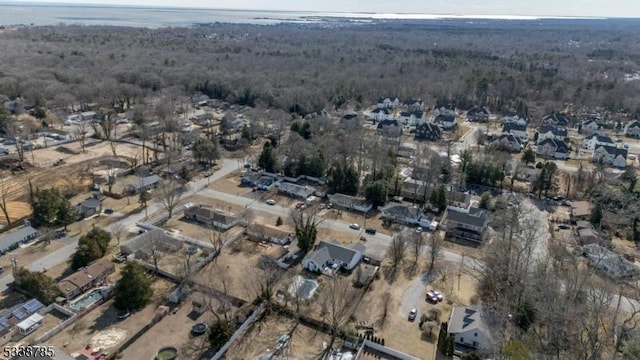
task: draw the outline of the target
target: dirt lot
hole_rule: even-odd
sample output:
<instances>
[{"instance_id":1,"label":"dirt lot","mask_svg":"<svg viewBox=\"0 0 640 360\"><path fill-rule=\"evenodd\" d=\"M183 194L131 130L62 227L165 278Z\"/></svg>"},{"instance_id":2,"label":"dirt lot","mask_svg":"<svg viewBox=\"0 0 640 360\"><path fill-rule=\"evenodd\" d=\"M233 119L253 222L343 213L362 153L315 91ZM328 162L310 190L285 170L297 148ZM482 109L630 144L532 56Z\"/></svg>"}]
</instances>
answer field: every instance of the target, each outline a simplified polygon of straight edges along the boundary
<instances>
[{"instance_id":1,"label":"dirt lot","mask_svg":"<svg viewBox=\"0 0 640 360\"><path fill-rule=\"evenodd\" d=\"M123 352L123 359L153 359L159 349L165 346L175 346L179 351L180 359L198 359L201 353L208 348L208 340L206 335L196 337L190 334L192 326L198 323L205 323L209 324L215 319L212 313L206 311L198 317L189 317L193 309L191 305L195 295L192 295L183 301L184 305L179 307L176 313L170 313Z\"/></svg>"},{"instance_id":2,"label":"dirt lot","mask_svg":"<svg viewBox=\"0 0 640 360\"><path fill-rule=\"evenodd\" d=\"M240 196L253 192L250 187L246 187L240 186L240 176L229 176L231 177L224 178L209 184L210 189Z\"/></svg>"},{"instance_id":3,"label":"dirt lot","mask_svg":"<svg viewBox=\"0 0 640 360\"><path fill-rule=\"evenodd\" d=\"M156 279L153 284L154 292L154 299L150 305L123 320L119 320L115 318L116 311L112 304L112 300L102 304L52 338L48 342L70 353L77 351L90 344L94 347L99 347L107 351L111 351L145 325L154 317L158 302L163 300L167 293L174 286L170 282L160 279Z\"/></svg>"},{"instance_id":4,"label":"dirt lot","mask_svg":"<svg viewBox=\"0 0 640 360\"><path fill-rule=\"evenodd\" d=\"M250 359L255 359L262 354L269 353L274 350L281 336L289 333L295 328L290 339L289 344L281 354L289 358L302 359L312 359L317 358L322 351L323 342L329 342L329 336L302 325L295 326L295 321L291 319L273 314L268 316L261 321L257 323L237 342L229 349L227 359L233 360Z\"/></svg>"},{"instance_id":5,"label":"dirt lot","mask_svg":"<svg viewBox=\"0 0 640 360\"><path fill-rule=\"evenodd\" d=\"M216 259L216 261L209 264L201 271L194 276L194 281L199 284L206 286L210 286L220 291L225 291L230 295L246 301L250 301L254 299L259 291L258 282L265 273L259 266L261 257L265 256L276 260L283 252L283 248L279 246L259 244L245 239L239 239L223 251Z\"/></svg>"},{"instance_id":6,"label":"dirt lot","mask_svg":"<svg viewBox=\"0 0 640 360\"><path fill-rule=\"evenodd\" d=\"M435 308L440 314L440 321L447 321L453 306L458 305L469 305L475 293L475 279L464 272L458 277L458 268L454 265L441 262L430 281L425 279L424 274L408 275L406 266L391 284L384 278L385 270L381 271L381 279L374 281L369 292L366 293L355 314L357 322L363 321L376 329L375 335L384 338L386 345L422 359L434 359L431 354L435 354L435 337L430 340L423 337L419 325L420 316ZM425 292L430 289L438 289L445 297L445 302L435 305L430 304L424 301ZM389 302L387 316L383 322L383 294L389 292ZM409 322L407 318L409 310L415 307L419 312L415 322ZM425 269L428 265L422 262L418 268ZM433 331L437 335L437 329ZM458 279L460 283L458 288Z\"/></svg>"}]
</instances>

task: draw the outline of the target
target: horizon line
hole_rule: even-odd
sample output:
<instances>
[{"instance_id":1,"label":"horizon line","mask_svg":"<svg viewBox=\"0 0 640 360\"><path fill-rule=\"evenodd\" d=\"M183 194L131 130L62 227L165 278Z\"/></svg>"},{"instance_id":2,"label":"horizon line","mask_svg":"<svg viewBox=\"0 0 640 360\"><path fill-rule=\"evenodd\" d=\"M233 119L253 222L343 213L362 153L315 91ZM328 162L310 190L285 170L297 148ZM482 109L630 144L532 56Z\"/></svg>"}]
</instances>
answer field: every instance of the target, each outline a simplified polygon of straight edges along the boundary
<instances>
[{"instance_id":1,"label":"horizon line","mask_svg":"<svg viewBox=\"0 0 640 360\"><path fill-rule=\"evenodd\" d=\"M151 9L196 10L233 11L247 12L298 13L321 14L325 17L385 20L435 20L439 19L496 20L596 20L619 19L640 19L640 16L586 16L564 15L523 15L501 14L463 14L441 13L422 13L359 11L347 11L297 10L257 9L237 8L221 8L183 5L185 6L165 5L118 4L98 3L60 2L38 1L0 0L0 5L19 6L54 7L132 8Z\"/></svg>"}]
</instances>

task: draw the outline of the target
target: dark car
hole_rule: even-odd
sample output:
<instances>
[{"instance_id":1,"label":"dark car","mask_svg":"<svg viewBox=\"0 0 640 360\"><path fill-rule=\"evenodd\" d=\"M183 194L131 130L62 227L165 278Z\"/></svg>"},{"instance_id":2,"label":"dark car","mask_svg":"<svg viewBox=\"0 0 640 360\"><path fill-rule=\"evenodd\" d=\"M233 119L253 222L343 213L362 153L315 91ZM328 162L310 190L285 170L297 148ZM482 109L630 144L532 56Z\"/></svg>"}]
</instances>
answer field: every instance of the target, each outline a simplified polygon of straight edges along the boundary
<instances>
[{"instance_id":1,"label":"dark car","mask_svg":"<svg viewBox=\"0 0 640 360\"><path fill-rule=\"evenodd\" d=\"M377 231L375 228L369 227L365 229L365 232L368 234L375 235Z\"/></svg>"}]
</instances>

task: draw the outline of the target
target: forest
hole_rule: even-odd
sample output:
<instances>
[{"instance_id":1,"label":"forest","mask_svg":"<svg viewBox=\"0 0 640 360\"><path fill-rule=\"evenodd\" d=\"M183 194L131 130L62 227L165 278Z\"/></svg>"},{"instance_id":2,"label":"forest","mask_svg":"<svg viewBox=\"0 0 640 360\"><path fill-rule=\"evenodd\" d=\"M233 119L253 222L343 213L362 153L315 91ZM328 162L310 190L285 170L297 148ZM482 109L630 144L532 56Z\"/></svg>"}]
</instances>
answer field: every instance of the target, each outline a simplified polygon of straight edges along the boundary
<instances>
[{"instance_id":1,"label":"forest","mask_svg":"<svg viewBox=\"0 0 640 360\"><path fill-rule=\"evenodd\" d=\"M455 103L461 109L483 104L495 112L520 109L535 118L556 109L572 113L588 113L597 108L607 110L611 114L638 114L640 107L636 94L640 83L636 80L640 51L636 38L640 26L630 20L539 20L534 21L462 20L394 21L372 23L290 24L274 25L204 24L189 28L165 28L155 29L68 25L41 27L26 27L0 32L0 95L5 101L20 97L29 105L62 108L75 104L96 103L126 108L144 99L162 93L178 100L199 93L242 105L261 105L303 115L321 109L339 108L349 103L357 108L368 106L380 96L396 96L401 99L422 97L430 107L439 100Z\"/></svg>"}]
</instances>

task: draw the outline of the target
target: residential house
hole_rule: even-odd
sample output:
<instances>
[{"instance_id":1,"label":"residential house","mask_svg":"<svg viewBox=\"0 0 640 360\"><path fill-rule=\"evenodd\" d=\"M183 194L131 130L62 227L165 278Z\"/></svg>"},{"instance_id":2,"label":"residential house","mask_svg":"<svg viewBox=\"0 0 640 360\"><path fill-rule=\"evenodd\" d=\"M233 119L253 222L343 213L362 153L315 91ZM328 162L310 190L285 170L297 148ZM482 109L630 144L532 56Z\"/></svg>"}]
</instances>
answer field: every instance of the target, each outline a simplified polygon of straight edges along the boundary
<instances>
[{"instance_id":1,"label":"residential house","mask_svg":"<svg viewBox=\"0 0 640 360\"><path fill-rule=\"evenodd\" d=\"M364 198L361 198L337 193L332 195L327 195L332 205L338 207L358 212L365 213L365 214L372 210L374 204Z\"/></svg>"},{"instance_id":2,"label":"residential house","mask_svg":"<svg viewBox=\"0 0 640 360\"><path fill-rule=\"evenodd\" d=\"M555 112L554 112L544 117L543 116L542 123L543 125L552 126L559 126L564 127L568 126L569 122L567 118L563 115L559 113Z\"/></svg>"},{"instance_id":3,"label":"residential house","mask_svg":"<svg viewBox=\"0 0 640 360\"><path fill-rule=\"evenodd\" d=\"M12 339L14 335L25 335L32 331L42 323L42 316L37 312L44 308L44 305L36 299L32 299L3 311L0 315L0 345L4 345ZM34 315L39 315L35 317Z\"/></svg>"},{"instance_id":4,"label":"residential house","mask_svg":"<svg viewBox=\"0 0 640 360\"><path fill-rule=\"evenodd\" d=\"M305 186L294 184L284 182L278 186L278 191L292 197L297 198L301 198L306 200L309 196L313 195L317 190L313 187L309 186Z\"/></svg>"},{"instance_id":5,"label":"residential house","mask_svg":"<svg viewBox=\"0 0 640 360\"><path fill-rule=\"evenodd\" d=\"M381 120L377 125L377 129L379 130L383 130L392 133L396 133L400 135L402 132L402 128L400 124L397 120Z\"/></svg>"},{"instance_id":6,"label":"residential house","mask_svg":"<svg viewBox=\"0 0 640 360\"><path fill-rule=\"evenodd\" d=\"M416 140L437 140L441 139L442 135L442 131L439 127L432 123L422 123L416 127L414 136Z\"/></svg>"},{"instance_id":7,"label":"residential house","mask_svg":"<svg viewBox=\"0 0 640 360\"><path fill-rule=\"evenodd\" d=\"M369 119L373 121L377 121L378 122L388 120L393 120L393 113L391 110L384 108L385 109L377 108L369 112Z\"/></svg>"},{"instance_id":8,"label":"residential house","mask_svg":"<svg viewBox=\"0 0 640 360\"><path fill-rule=\"evenodd\" d=\"M76 207L76 211L80 218L86 218L96 214L100 214L102 205L101 201L93 197L87 199L80 203Z\"/></svg>"},{"instance_id":9,"label":"residential house","mask_svg":"<svg viewBox=\"0 0 640 360\"><path fill-rule=\"evenodd\" d=\"M587 150L594 151L597 146L606 146L615 147L616 145L610 137L597 134L591 134L584 139L582 147Z\"/></svg>"},{"instance_id":10,"label":"residential house","mask_svg":"<svg viewBox=\"0 0 640 360\"><path fill-rule=\"evenodd\" d=\"M457 126L456 119L454 114L442 114L435 116L433 123L438 125L443 131L447 131L455 129Z\"/></svg>"},{"instance_id":11,"label":"residential house","mask_svg":"<svg viewBox=\"0 0 640 360\"><path fill-rule=\"evenodd\" d=\"M189 206L184 209L184 215L185 219L196 221L206 226L213 227L220 230L225 231L237 225L240 221L238 217L228 214L223 211L215 209L210 206L200 204L202 205L197 205Z\"/></svg>"},{"instance_id":12,"label":"residential house","mask_svg":"<svg viewBox=\"0 0 640 360\"><path fill-rule=\"evenodd\" d=\"M475 305L467 307L454 307L449 320L447 332L454 337L454 344L473 349L484 349L489 348L492 341L490 331L484 318L482 309L480 305Z\"/></svg>"},{"instance_id":13,"label":"residential house","mask_svg":"<svg viewBox=\"0 0 640 360\"><path fill-rule=\"evenodd\" d=\"M24 226L1 237L0 240L0 256L8 251L13 250L19 247L19 245L29 242L37 238L38 234L34 228L30 226Z\"/></svg>"},{"instance_id":14,"label":"residential house","mask_svg":"<svg viewBox=\"0 0 640 360\"><path fill-rule=\"evenodd\" d=\"M594 229L592 224L588 221L582 220L576 221L576 229L575 227L576 234L581 245L593 244L594 243L605 246L609 245L609 241L603 237Z\"/></svg>"},{"instance_id":15,"label":"residential house","mask_svg":"<svg viewBox=\"0 0 640 360\"><path fill-rule=\"evenodd\" d=\"M508 124L527 125L529 121L527 116L526 115L522 113L512 112L507 112L503 118L503 124Z\"/></svg>"},{"instance_id":16,"label":"residential house","mask_svg":"<svg viewBox=\"0 0 640 360\"><path fill-rule=\"evenodd\" d=\"M295 237L291 233L287 232L268 226L255 223L251 223L245 230L245 234L256 240L269 242L281 245L285 245L290 243Z\"/></svg>"},{"instance_id":17,"label":"residential house","mask_svg":"<svg viewBox=\"0 0 640 360\"><path fill-rule=\"evenodd\" d=\"M567 136L567 132L566 128L564 128L553 126L542 126L538 131L538 137L537 141L539 142L545 139L550 138L561 141L564 141Z\"/></svg>"},{"instance_id":18,"label":"residential house","mask_svg":"<svg viewBox=\"0 0 640 360\"><path fill-rule=\"evenodd\" d=\"M377 103L377 108L382 109L390 109L398 107L400 103L398 99L399 98L380 98Z\"/></svg>"},{"instance_id":19,"label":"residential house","mask_svg":"<svg viewBox=\"0 0 640 360\"><path fill-rule=\"evenodd\" d=\"M401 124L409 126L417 126L425 122L425 115L423 111L416 111L412 112L404 111L400 113L398 120Z\"/></svg>"},{"instance_id":20,"label":"residential house","mask_svg":"<svg viewBox=\"0 0 640 360\"><path fill-rule=\"evenodd\" d=\"M460 191L455 191L449 194L448 195L449 205L450 205L461 208L468 208L471 203L471 197L468 193L458 192Z\"/></svg>"},{"instance_id":21,"label":"residential house","mask_svg":"<svg viewBox=\"0 0 640 360\"><path fill-rule=\"evenodd\" d=\"M267 173L263 173L259 174L255 173L253 174L249 174L242 176L240 180L242 185L251 187L255 187L261 190L269 190L275 186L276 182L276 178Z\"/></svg>"},{"instance_id":22,"label":"residential house","mask_svg":"<svg viewBox=\"0 0 640 360\"><path fill-rule=\"evenodd\" d=\"M491 143L494 148L506 150L512 152L520 152L522 149L522 145L516 136L509 134L501 134Z\"/></svg>"},{"instance_id":23,"label":"residential house","mask_svg":"<svg viewBox=\"0 0 640 360\"><path fill-rule=\"evenodd\" d=\"M615 253L595 243L593 244L589 244L582 247L583 253L587 258L590 265L610 277L616 280L632 280L636 278L640 275L640 269L633 263L627 260L622 256Z\"/></svg>"},{"instance_id":24,"label":"residential house","mask_svg":"<svg viewBox=\"0 0 640 360\"><path fill-rule=\"evenodd\" d=\"M502 134L510 134L516 137L521 144L525 144L528 142L527 123L521 125L515 122L513 123L506 123L503 125Z\"/></svg>"},{"instance_id":25,"label":"residential house","mask_svg":"<svg viewBox=\"0 0 640 360\"><path fill-rule=\"evenodd\" d=\"M68 302L81 294L95 287L107 283L109 275L115 272L115 267L113 263L107 259L101 258L87 266L66 277L57 283Z\"/></svg>"},{"instance_id":26,"label":"residential house","mask_svg":"<svg viewBox=\"0 0 640 360\"><path fill-rule=\"evenodd\" d=\"M601 127L595 119L586 119L581 122L580 127L580 132L587 135L592 134L599 130Z\"/></svg>"},{"instance_id":27,"label":"residential house","mask_svg":"<svg viewBox=\"0 0 640 360\"><path fill-rule=\"evenodd\" d=\"M351 110L345 113L342 118L344 120L354 120L358 118L358 114L355 111Z\"/></svg>"},{"instance_id":28,"label":"residential house","mask_svg":"<svg viewBox=\"0 0 640 360\"><path fill-rule=\"evenodd\" d=\"M381 209L380 210L381 216L386 220L408 225L416 225L420 220L422 216L420 209L417 207L410 207L398 204L393 203Z\"/></svg>"},{"instance_id":29,"label":"residential house","mask_svg":"<svg viewBox=\"0 0 640 360\"><path fill-rule=\"evenodd\" d=\"M321 241L312 252L305 257L302 261L303 268L313 272L323 272L328 269L342 268L343 270L350 271L354 269L361 260L364 255L364 247L360 244L355 244L351 247L345 247L336 242L329 242Z\"/></svg>"},{"instance_id":30,"label":"residential house","mask_svg":"<svg viewBox=\"0 0 640 360\"><path fill-rule=\"evenodd\" d=\"M411 112L415 112L420 111L420 112L424 111L424 103L423 101L419 99L415 100L414 99L410 99L406 101L405 101L403 105L403 110L406 111Z\"/></svg>"},{"instance_id":31,"label":"residential house","mask_svg":"<svg viewBox=\"0 0 640 360\"><path fill-rule=\"evenodd\" d=\"M452 206L448 206L442 219L441 224L445 230L447 238L460 239L469 241L475 245L481 245L486 237L489 221L489 217L486 210L473 207L465 208L461 208Z\"/></svg>"},{"instance_id":32,"label":"residential house","mask_svg":"<svg viewBox=\"0 0 640 360\"><path fill-rule=\"evenodd\" d=\"M474 107L467 111L467 113L466 120L472 122L488 122L489 120L490 114L488 110L484 107Z\"/></svg>"},{"instance_id":33,"label":"residential house","mask_svg":"<svg viewBox=\"0 0 640 360\"><path fill-rule=\"evenodd\" d=\"M146 191L156 187L163 179L159 176L154 174L140 179L129 185L127 189L134 194Z\"/></svg>"},{"instance_id":34,"label":"residential house","mask_svg":"<svg viewBox=\"0 0 640 360\"><path fill-rule=\"evenodd\" d=\"M610 165L617 168L622 168L626 167L627 155L628 152L627 149L614 147L615 146L604 146L600 145L602 146L597 146L593 153L592 161L597 162L601 161L605 164Z\"/></svg>"},{"instance_id":35,"label":"residential house","mask_svg":"<svg viewBox=\"0 0 640 360\"><path fill-rule=\"evenodd\" d=\"M630 137L640 137L640 121L636 120L632 120L625 125L624 131L625 135L629 136Z\"/></svg>"},{"instance_id":36,"label":"residential house","mask_svg":"<svg viewBox=\"0 0 640 360\"><path fill-rule=\"evenodd\" d=\"M427 197L427 188L423 181L411 179L403 182L401 190L401 196L405 199L415 201L419 203L424 203Z\"/></svg>"},{"instance_id":37,"label":"residential house","mask_svg":"<svg viewBox=\"0 0 640 360\"><path fill-rule=\"evenodd\" d=\"M571 204L571 215L570 217L572 222L576 222L580 220L587 220L590 218L592 205L589 201L572 201Z\"/></svg>"},{"instance_id":38,"label":"residential house","mask_svg":"<svg viewBox=\"0 0 640 360\"><path fill-rule=\"evenodd\" d=\"M536 153L539 156L547 158L552 158L561 160L567 159L569 155L569 147L564 141L556 140L552 138L546 138L538 142Z\"/></svg>"},{"instance_id":39,"label":"residential house","mask_svg":"<svg viewBox=\"0 0 640 360\"><path fill-rule=\"evenodd\" d=\"M80 115L82 121L88 121L99 120L98 117L97 113L94 111L88 111L86 112L82 112Z\"/></svg>"}]
</instances>

